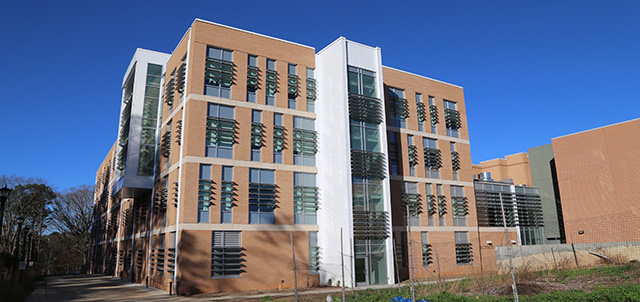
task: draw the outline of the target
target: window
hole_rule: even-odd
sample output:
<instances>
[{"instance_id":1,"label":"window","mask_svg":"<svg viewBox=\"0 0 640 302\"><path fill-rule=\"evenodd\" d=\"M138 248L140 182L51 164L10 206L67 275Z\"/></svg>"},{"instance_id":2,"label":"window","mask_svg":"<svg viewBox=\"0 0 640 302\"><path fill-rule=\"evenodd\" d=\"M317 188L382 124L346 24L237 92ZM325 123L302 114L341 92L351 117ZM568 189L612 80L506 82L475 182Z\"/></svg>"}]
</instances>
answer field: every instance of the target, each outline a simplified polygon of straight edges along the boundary
<instances>
[{"instance_id":1,"label":"window","mask_svg":"<svg viewBox=\"0 0 640 302\"><path fill-rule=\"evenodd\" d=\"M204 94L214 96L225 98L231 98L231 86L233 82L234 71L232 55L232 51L209 46L207 50L207 55L205 67L205 90Z\"/></svg>"},{"instance_id":2,"label":"window","mask_svg":"<svg viewBox=\"0 0 640 302\"><path fill-rule=\"evenodd\" d=\"M456 258L456 262L458 265L463 264L470 264L473 259L472 251L472 247L469 241L467 232L454 232L455 240Z\"/></svg>"},{"instance_id":3,"label":"window","mask_svg":"<svg viewBox=\"0 0 640 302\"><path fill-rule=\"evenodd\" d=\"M315 112L316 89L316 82L314 73L315 73L314 69L310 68L306 68L306 72L307 102L307 111L310 112Z\"/></svg>"},{"instance_id":4,"label":"window","mask_svg":"<svg viewBox=\"0 0 640 302\"><path fill-rule=\"evenodd\" d=\"M464 187L460 186L450 186L451 193L452 205L452 213L454 222L454 226L466 226L467 220L466 222L466 217L468 214L468 204L467 199L464 195Z\"/></svg>"},{"instance_id":5,"label":"window","mask_svg":"<svg viewBox=\"0 0 640 302\"><path fill-rule=\"evenodd\" d=\"M389 148L390 168L391 174L398 175L399 165L398 153L399 154L398 148L397 133L395 132L390 131L388 132L389 142Z\"/></svg>"},{"instance_id":6,"label":"window","mask_svg":"<svg viewBox=\"0 0 640 302\"><path fill-rule=\"evenodd\" d=\"M294 172L294 224L317 224L316 214L318 205L318 189L316 185L316 174Z\"/></svg>"},{"instance_id":7,"label":"window","mask_svg":"<svg viewBox=\"0 0 640 302\"><path fill-rule=\"evenodd\" d=\"M442 166L442 162L441 151L437 147L437 140L429 138L423 138L423 143L424 151L423 149L426 177L431 178L440 178L439 170Z\"/></svg>"},{"instance_id":8,"label":"window","mask_svg":"<svg viewBox=\"0 0 640 302\"><path fill-rule=\"evenodd\" d=\"M423 124L425 120L426 114L424 103L422 103L422 97L421 93L415 93L416 101L417 114L418 124L418 130L420 131L424 131L424 127Z\"/></svg>"},{"instance_id":9,"label":"window","mask_svg":"<svg viewBox=\"0 0 640 302\"><path fill-rule=\"evenodd\" d=\"M278 113L274 113L274 124L273 143L274 147L273 158L273 162L281 164L283 163L282 152L284 148L284 134L283 119L283 115Z\"/></svg>"},{"instance_id":10,"label":"window","mask_svg":"<svg viewBox=\"0 0 640 302\"><path fill-rule=\"evenodd\" d=\"M375 180L353 176L352 181L353 211L378 211L376 212L384 211L383 196L382 184L380 180Z\"/></svg>"},{"instance_id":11,"label":"window","mask_svg":"<svg viewBox=\"0 0 640 302\"><path fill-rule=\"evenodd\" d=\"M211 192L211 165L200 164L199 178L198 199L198 223L209 223L209 215Z\"/></svg>"},{"instance_id":12,"label":"window","mask_svg":"<svg viewBox=\"0 0 640 302\"><path fill-rule=\"evenodd\" d=\"M249 224L275 224L275 219L274 214L276 199L275 201L276 190L274 172L273 170L255 169L250 169L249 192Z\"/></svg>"},{"instance_id":13,"label":"window","mask_svg":"<svg viewBox=\"0 0 640 302\"><path fill-rule=\"evenodd\" d=\"M459 129L461 126L461 119L460 114L457 110L457 107L455 102L444 100L445 112L446 127L447 131L447 136L459 137Z\"/></svg>"},{"instance_id":14,"label":"window","mask_svg":"<svg viewBox=\"0 0 640 302\"><path fill-rule=\"evenodd\" d=\"M247 79L247 102L257 103L256 93L259 85L258 83L259 77L259 71L257 63L257 56L250 55L248 56Z\"/></svg>"},{"instance_id":15,"label":"window","mask_svg":"<svg viewBox=\"0 0 640 302\"><path fill-rule=\"evenodd\" d=\"M369 151L376 152L380 152L380 141L379 136L378 125L373 123L350 119L350 125L351 149Z\"/></svg>"},{"instance_id":16,"label":"window","mask_svg":"<svg viewBox=\"0 0 640 302\"><path fill-rule=\"evenodd\" d=\"M421 232L422 249L422 253L423 267L428 267L433 263L432 258L432 250L431 246L428 242L428 239L427 232Z\"/></svg>"},{"instance_id":17,"label":"window","mask_svg":"<svg viewBox=\"0 0 640 302\"><path fill-rule=\"evenodd\" d=\"M318 240L317 236L318 232L310 231L309 234L309 274L319 274L319 262L320 258L319 251Z\"/></svg>"},{"instance_id":18,"label":"window","mask_svg":"<svg viewBox=\"0 0 640 302\"><path fill-rule=\"evenodd\" d=\"M209 103L208 112L206 138L206 157L213 157L233 159L233 149L235 130L234 107L232 107Z\"/></svg>"},{"instance_id":19,"label":"window","mask_svg":"<svg viewBox=\"0 0 640 302\"><path fill-rule=\"evenodd\" d=\"M169 274L169 278L172 279L174 278L175 264L175 256L176 232L170 232L170 247L168 250L167 254L168 260L167 267L167 273Z\"/></svg>"},{"instance_id":20,"label":"window","mask_svg":"<svg viewBox=\"0 0 640 302\"><path fill-rule=\"evenodd\" d=\"M143 108L141 141L138 171L138 175L143 175L148 176L153 175L153 171L155 158L155 147L156 129L159 99L160 95L160 84L163 66L152 64L147 64L147 74L145 92L145 98Z\"/></svg>"},{"instance_id":21,"label":"window","mask_svg":"<svg viewBox=\"0 0 640 302\"><path fill-rule=\"evenodd\" d=\"M432 184L430 183L426 183L426 192L427 196L426 201L427 205L428 225L431 226L435 226L434 217L435 214L437 214L436 196L434 194L433 196L432 188Z\"/></svg>"},{"instance_id":22,"label":"window","mask_svg":"<svg viewBox=\"0 0 640 302\"><path fill-rule=\"evenodd\" d=\"M315 166L315 155L317 151L315 125L315 120L299 117L294 117L294 135L293 140L294 162L295 165Z\"/></svg>"},{"instance_id":23,"label":"window","mask_svg":"<svg viewBox=\"0 0 640 302\"><path fill-rule=\"evenodd\" d=\"M411 182L403 182L403 192L402 196L405 215L405 223L412 226L419 226L420 224L419 215L421 211L421 198L418 192L418 187L417 183Z\"/></svg>"},{"instance_id":24,"label":"window","mask_svg":"<svg viewBox=\"0 0 640 302\"><path fill-rule=\"evenodd\" d=\"M451 156L452 165L453 173L453 178L454 180L458 180L458 170L460 170L460 161L459 154L456 150L456 146L454 142L450 142Z\"/></svg>"},{"instance_id":25,"label":"window","mask_svg":"<svg viewBox=\"0 0 640 302\"><path fill-rule=\"evenodd\" d=\"M295 97L293 98L289 97L291 98L288 98L288 108L291 109L297 109L297 102Z\"/></svg>"},{"instance_id":26,"label":"window","mask_svg":"<svg viewBox=\"0 0 640 302\"><path fill-rule=\"evenodd\" d=\"M266 85L266 104L273 106L275 105L275 95L277 87L277 79L276 64L275 60L267 59Z\"/></svg>"},{"instance_id":27,"label":"window","mask_svg":"<svg viewBox=\"0 0 640 302\"><path fill-rule=\"evenodd\" d=\"M211 274L212 278L240 278L242 271L242 263L241 232L225 231L213 231L212 236Z\"/></svg>"},{"instance_id":28,"label":"window","mask_svg":"<svg viewBox=\"0 0 640 302\"><path fill-rule=\"evenodd\" d=\"M408 106L407 101L404 97L404 90L397 88L392 87L388 87L389 102L390 120L390 126L398 127L402 128L406 128L406 118L408 115Z\"/></svg>"},{"instance_id":29,"label":"window","mask_svg":"<svg viewBox=\"0 0 640 302\"><path fill-rule=\"evenodd\" d=\"M410 176L414 176L416 175L415 168L418 162L418 157L417 152L418 154L417 148L414 144L413 139L413 135L407 135L407 140L409 156L409 160Z\"/></svg>"},{"instance_id":30,"label":"window","mask_svg":"<svg viewBox=\"0 0 640 302\"><path fill-rule=\"evenodd\" d=\"M433 96L429 96L429 109L431 125L431 132L435 134L437 133L436 124L439 122L438 117L437 107L435 104L435 100Z\"/></svg>"},{"instance_id":31,"label":"window","mask_svg":"<svg viewBox=\"0 0 640 302\"><path fill-rule=\"evenodd\" d=\"M262 111L258 110L252 110L251 147L251 161L261 161L261 149L263 145L263 126L261 120Z\"/></svg>"},{"instance_id":32,"label":"window","mask_svg":"<svg viewBox=\"0 0 640 302\"><path fill-rule=\"evenodd\" d=\"M438 184L436 186L437 190L438 208L439 222L439 226L445 226L445 214L447 213L446 204L446 198L443 194L442 187L442 185Z\"/></svg>"},{"instance_id":33,"label":"window","mask_svg":"<svg viewBox=\"0 0 640 302\"><path fill-rule=\"evenodd\" d=\"M376 92L376 76L375 72L369 71L364 69L358 68L352 66L348 66L348 92L374 98L377 97Z\"/></svg>"},{"instance_id":34,"label":"window","mask_svg":"<svg viewBox=\"0 0 640 302\"><path fill-rule=\"evenodd\" d=\"M233 167L229 166L222 166L222 177L220 198L221 206L221 223L232 223L233 191L234 193L233 174Z\"/></svg>"}]
</instances>

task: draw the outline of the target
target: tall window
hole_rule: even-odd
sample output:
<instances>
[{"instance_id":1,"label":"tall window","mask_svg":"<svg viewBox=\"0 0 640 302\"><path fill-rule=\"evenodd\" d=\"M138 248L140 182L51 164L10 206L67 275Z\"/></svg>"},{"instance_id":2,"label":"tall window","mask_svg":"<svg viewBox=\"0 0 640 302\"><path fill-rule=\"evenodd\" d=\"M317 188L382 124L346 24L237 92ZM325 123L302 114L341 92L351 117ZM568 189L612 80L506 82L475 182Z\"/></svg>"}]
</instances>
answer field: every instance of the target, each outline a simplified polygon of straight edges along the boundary
<instances>
[{"instance_id":1,"label":"tall window","mask_svg":"<svg viewBox=\"0 0 640 302\"><path fill-rule=\"evenodd\" d=\"M435 214L437 214L437 199L435 195L433 194L432 189L432 184L430 183L426 183L426 193L427 195L426 199L427 205L428 225L431 226L435 226L434 217Z\"/></svg>"},{"instance_id":2,"label":"tall window","mask_svg":"<svg viewBox=\"0 0 640 302\"><path fill-rule=\"evenodd\" d=\"M250 169L249 198L249 224L275 224L275 219L274 214L276 199L275 174L273 170L255 169Z\"/></svg>"},{"instance_id":3,"label":"tall window","mask_svg":"<svg viewBox=\"0 0 640 302\"><path fill-rule=\"evenodd\" d=\"M318 189L316 185L316 174L294 172L294 220L295 224L317 224L316 214L318 205Z\"/></svg>"},{"instance_id":4,"label":"tall window","mask_svg":"<svg viewBox=\"0 0 640 302\"><path fill-rule=\"evenodd\" d=\"M273 162L281 164L283 163L282 152L284 148L284 134L283 119L283 115L278 113L274 113L274 117L273 144L274 148L273 155Z\"/></svg>"},{"instance_id":5,"label":"tall window","mask_svg":"<svg viewBox=\"0 0 640 302\"><path fill-rule=\"evenodd\" d=\"M431 178L440 178L439 170L442 165L441 151L437 147L437 142L435 139L427 138L423 138L424 156L425 169L426 173L426 177Z\"/></svg>"},{"instance_id":6,"label":"tall window","mask_svg":"<svg viewBox=\"0 0 640 302\"><path fill-rule=\"evenodd\" d=\"M382 185L381 181L354 176L352 180L353 206L353 211L384 211L383 196Z\"/></svg>"},{"instance_id":7,"label":"tall window","mask_svg":"<svg viewBox=\"0 0 640 302\"><path fill-rule=\"evenodd\" d=\"M397 175L398 174L399 166L399 155L398 146L397 133L392 131L388 131L389 143L389 150L390 166L390 170L391 174Z\"/></svg>"},{"instance_id":8,"label":"tall window","mask_svg":"<svg viewBox=\"0 0 640 302\"><path fill-rule=\"evenodd\" d=\"M350 124L351 149L369 151L376 152L380 152L380 141L379 136L378 125L373 123L351 119Z\"/></svg>"},{"instance_id":9,"label":"tall window","mask_svg":"<svg viewBox=\"0 0 640 302\"><path fill-rule=\"evenodd\" d=\"M141 141L139 161L138 171L138 175L153 175L153 170L155 158L155 143L158 106L160 94L160 84L162 72L162 65L148 64L147 69L147 74L144 105L143 104L142 126Z\"/></svg>"},{"instance_id":10,"label":"tall window","mask_svg":"<svg viewBox=\"0 0 640 302\"><path fill-rule=\"evenodd\" d=\"M461 126L461 118L459 112L457 111L457 107L455 102L444 100L445 112L446 127L447 131L447 136L459 137L459 129Z\"/></svg>"},{"instance_id":11,"label":"tall window","mask_svg":"<svg viewBox=\"0 0 640 302\"><path fill-rule=\"evenodd\" d=\"M296 73L297 66L294 64L288 64L288 108L293 109L297 109L297 104L296 100L297 94L298 79Z\"/></svg>"},{"instance_id":12,"label":"tall window","mask_svg":"<svg viewBox=\"0 0 640 302\"><path fill-rule=\"evenodd\" d=\"M454 142L450 142L451 156L452 165L453 173L453 178L454 180L458 180L458 170L460 170L460 161L459 154L456 150L456 146Z\"/></svg>"},{"instance_id":13,"label":"tall window","mask_svg":"<svg viewBox=\"0 0 640 302\"><path fill-rule=\"evenodd\" d=\"M212 278L240 278L242 271L242 257L241 236L241 232L233 231L213 231L212 236L211 274Z\"/></svg>"},{"instance_id":14,"label":"tall window","mask_svg":"<svg viewBox=\"0 0 640 302\"><path fill-rule=\"evenodd\" d=\"M428 96L429 102L429 110L430 118L431 132L435 134L437 133L436 124L439 122L438 117L437 107L435 103L435 100L433 96Z\"/></svg>"},{"instance_id":15,"label":"tall window","mask_svg":"<svg viewBox=\"0 0 640 302\"><path fill-rule=\"evenodd\" d=\"M309 234L309 274L318 274L319 272L320 253L319 248L317 234L318 232L314 231L310 231Z\"/></svg>"},{"instance_id":16,"label":"tall window","mask_svg":"<svg viewBox=\"0 0 640 302\"><path fill-rule=\"evenodd\" d=\"M392 87L388 87L390 119L390 126L398 127L402 128L406 128L407 106L407 101L404 97L404 90L397 88Z\"/></svg>"},{"instance_id":17,"label":"tall window","mask_svg":"<svg viewBox=\"0 0 640 302\"><path fill-rule=\"evenodd\" d=\"M419 226L420 224L419 215L421 211L421 199L418 193L418 187L417 183L411 182L403 182L403 194L402 196L405 215L405 220L408 225L415 226Z\"/></svg>"},{"instance_id":18,"label":"tall window","mask_svg":"<svg viewBox=\"0 0 640 302\"><path fill-rule=\"evenodd\" d=\"M363 95L369 97L377 97L376 92L376 85L375 72L370 71L363 69L350 66L348 68L348 92Z\"/></svg>"},{"instance_id":19,"label":"tall window","mask_svg":"<svg viewBox=\"0 0 640 302\"><path fill-rule=\"evenodd\" d=\"M261 150L263 143L263 126L261 121L262 111L258 110L252 110L251 147L251 161L261 161Z\"/></svg>"},{"instance_id":20,"label":"tall window","mask_svg":"<svg viewBox=\"0 0 640 302\"><path fill-rule=\"evenodd\" d=\"M209 215L211 192L211 165L200 164L199 178L198 201L198 223L209 223Z\"/></svg>"},{"instance_id":21,"label":"tall window","mask_svg":"<svg viewBox=\"0 0 640 302\"><path fill-rule=\"evenodd\" d=\"M431 244L428 243L428 236L427 232L421 232L422 250L422 255L423 265L424 267L428 267L433 263L432 258L432 253Z\"/></svg>"},{"instance_id":22,"label":"tall window","mask_svg":"<svg viewBox=\"0 0 640 302\"><path fill-rule=\"evenodd\" d=\"M466 215L468 215L468 205L466 197L464 195L464 187L460 186L450 186L451 191L452 209L452 213L454 222L454 226L466 226L467 222L466 219Z\"/></svg>"},{"instance_id":23,"label":"tall window","mask_svg":"<svg viewBox=\"0 0 640 302\"><path fill-rule=\"evenodd\" d=\"M234 191L233 176L233 167L229 166L222 166L222 177L220 198L221 208L221 223L232 223L233 192Z\"/></svg>"},{"instance_id":24,"label":"tall window","mask_svg":"<svg viewBox=\"0 0 640 302\"><path fill-rule=\"evenodd\" d=\"M315 120L299 117L294 117L294 137L293 141L294 163L296 165L315 166L315 155L317 151L315 125Z\"/></svg>"},{"instance_id":25,"label":"tall window","mask_svg":"<svg viewBox=\"0 0 640 302\"><path fill-rule=\"evenodd\" d=\"M469 264L473 261L472 248L468 238L468 232L454 232L455 240L456 258L456 262L458 265L465 264Z\"/></svg>"},{"instance_id":26,"label":"tall window","mask_svg":"<svg viewBox=\"0 0 640 302\"><path fill-rule=\"evenodd\" d=\"M447 212L446 205L446 198L443 193L442 185L438 184L436 185L437 191L438 205L439 225L440 226L445 226L445 216Z\"/></svg>"},{"instance_id":27,"label":"tall window","mask_svg":"<svg viewBox=\"0 0 640 302\"><path fill-rule=\"evenodd\" d=\"M310 112L315 112L316 89L315 71L311 68L307 68L306 71L306 83L307 93L306 97L307 101L307 111Z\"/></svg>"},{"instance_id":28,"label":"tall window","mask_svg":"<svg viewBox=\"0 0 640 302\"><path fill-rule=\"evenodd\" d=\"M249 55L248 58L247 82L247 102L257 103L256 92L259 86L259 72L257 60L257 56Z\"/></svg>"},{"instance_id":29,"label":"tall window","mask_svg":"<svg viewBox=\"0 0 640 302\"><path fill-rule=\"evenodd\" d=\"M275 60L267 59L266 83L266 104L271 106L275 105L275 95L277 87L277 79L276 64Z\"/></svg>"},{"instance_id":30,"label":"tall window","mask_svg":"<svg viewBox=\"0 0 640 302\"><path fill-rule=\"evenodd\" d=\"M234 67L233 66L232 51L209 46L207 50L207 57L205 67L205 90L204 94L214 96L225 98L231 98L231 86L233 82Z\"/></svg>"},{"instance_id":31,"label":"tall window","mask_svg":"<svg viewBox=\"0 0 640 302\"><path fill-rule=\"evenodd\" d=\"M407 137L408 152L409 160L410 176L416 176L415 167L417 165L418 161L417 147L415 145L413 139L413 135L408 134Z\"/></svg>"},{"instance_id":32,"label":"tall window","mask_svg":"<svg viewBox=\"0 0 640 302\"><path fill-rule=\"evenodd\" d=\"M206 138L206 156L233 159L233 149L235 129L234 111L234 107L232 107L209 103L208 108L208 112Z\"/></svg>"},{"instance_id":33,"label":"tall window","mask_svg":"<svg viewBox=\"0 0 640 302\"><path fill-rule=\"evenodd\" d=\"M416 101L417 114L418 124L418 130L420 131L424 131L424 127L423 124L426 118L426 112L424 104L422 101L422 97L421 93L415 93Z\"/></svg>"}]
</instances>

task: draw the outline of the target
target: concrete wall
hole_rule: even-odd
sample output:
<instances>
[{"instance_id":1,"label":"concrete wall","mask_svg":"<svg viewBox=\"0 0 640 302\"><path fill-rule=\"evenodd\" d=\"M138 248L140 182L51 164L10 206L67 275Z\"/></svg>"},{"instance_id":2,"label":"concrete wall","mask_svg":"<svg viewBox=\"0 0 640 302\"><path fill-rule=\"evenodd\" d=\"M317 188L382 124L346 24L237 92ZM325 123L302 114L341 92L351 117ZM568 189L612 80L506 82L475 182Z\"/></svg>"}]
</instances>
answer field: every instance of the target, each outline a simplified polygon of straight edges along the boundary
<instances>
[{"instance_id":1,"label":"concrete wall","mask_svg":"<svg viewBox=\"0 0 640 302\"><path fill-rule=\"evenodd\" d=\"M548 244L546 245L518 246L512 246L513 260L514 267L519 268L527 267L539 270L543 269L564 268L575 268L576 264L571 244ZM602 259L588 253L592 252L607 256L618 263L627 263L632 260L640 260L640 241L633 241L629 242L616 242L582 243L574 244L579 267L590 267L600 265L606 263ZM495 249L496 263L499 270L503 272L508 272L509 268L509 254L508 247L504 246L497 246Z\"/></svg>"},{"instance_id":2,"label":"concrete wall","mask_svg":"<svg viewBox=\"0 0 640 302\"><path fill-rule=\"evenodd\" d=\"M549 144L528 149L531 170L531 174L533 185L539 188L542 205L544 228L544 232L547 240L556 241L554 243L561 243L560 241L564 240L564 226L562 218L562 210L560 202L560 197L557 191L557 181L555 177L555 163L552 145Z\"/></svg>"}]
</instances>

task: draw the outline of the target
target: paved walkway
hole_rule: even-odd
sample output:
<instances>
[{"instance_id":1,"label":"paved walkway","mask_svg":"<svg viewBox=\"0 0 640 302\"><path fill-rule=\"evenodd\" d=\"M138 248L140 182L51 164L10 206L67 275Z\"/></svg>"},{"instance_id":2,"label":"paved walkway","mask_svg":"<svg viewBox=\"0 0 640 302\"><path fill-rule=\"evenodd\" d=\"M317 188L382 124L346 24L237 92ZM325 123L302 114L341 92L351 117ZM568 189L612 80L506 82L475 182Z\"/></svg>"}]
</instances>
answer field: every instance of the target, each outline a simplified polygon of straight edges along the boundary
<instances>
[{"instance_id":1,"label":"paved walkway","mask_svg":"<svg viewBox=\"0 0 640 302\"><path fill-rule=\"evenodd\" d=\"M195 301L192 299L183 297L169 296L168 292L138 284L134 284L110 276L94 275L74 275L72 276L48 276L47 281L37 282L34 290L31 295L27 298L26 302L89 301L121 301L125 302L132 301Z\"/></svg>"}]
</instances>

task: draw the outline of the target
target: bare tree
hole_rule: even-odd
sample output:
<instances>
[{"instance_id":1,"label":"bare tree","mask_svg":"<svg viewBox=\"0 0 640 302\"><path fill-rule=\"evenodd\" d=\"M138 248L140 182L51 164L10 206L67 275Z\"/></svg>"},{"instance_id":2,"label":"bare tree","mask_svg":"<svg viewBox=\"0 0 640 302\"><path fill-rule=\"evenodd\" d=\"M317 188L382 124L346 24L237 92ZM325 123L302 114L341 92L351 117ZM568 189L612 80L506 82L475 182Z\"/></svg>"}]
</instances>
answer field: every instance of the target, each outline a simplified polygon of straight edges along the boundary
<instances>
[{"instance_id":1,"label":"bare tree","mask_svg":"<svg viewBox=\"0 0 640 302\"><path fill-rule=\"evenodd\" d=\"M87 185L80 186L67 189L60 193L52 205L52 210L50 225L50 229L56 231L61 240L67 247L71 251L73 251L82 256L82 261L81 265L86 264L88 260L88 252L93 206L94 187Z\"/></svg>"}]
</instances>

